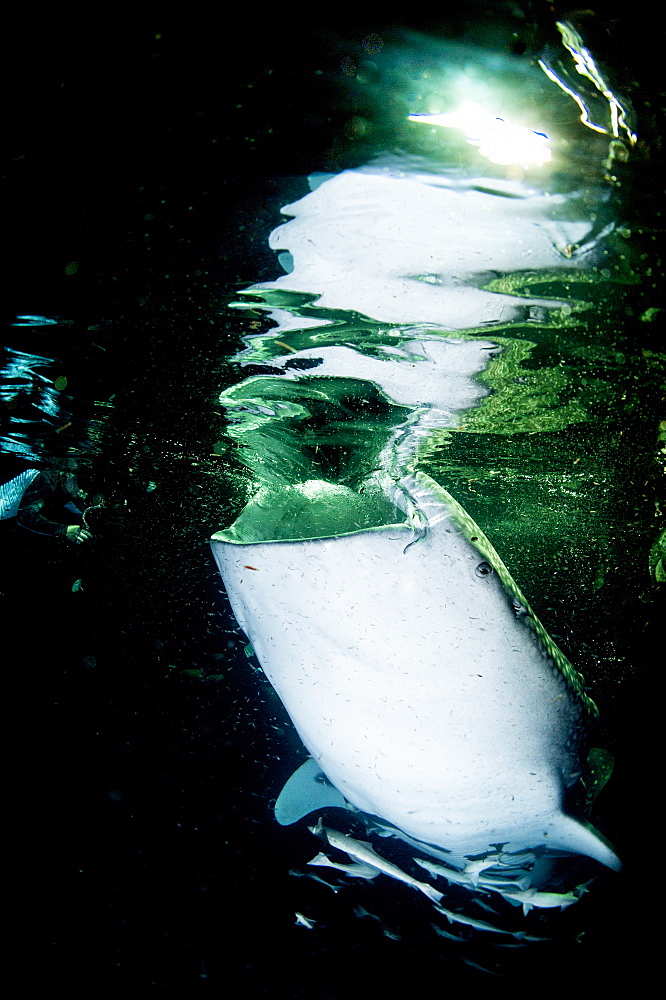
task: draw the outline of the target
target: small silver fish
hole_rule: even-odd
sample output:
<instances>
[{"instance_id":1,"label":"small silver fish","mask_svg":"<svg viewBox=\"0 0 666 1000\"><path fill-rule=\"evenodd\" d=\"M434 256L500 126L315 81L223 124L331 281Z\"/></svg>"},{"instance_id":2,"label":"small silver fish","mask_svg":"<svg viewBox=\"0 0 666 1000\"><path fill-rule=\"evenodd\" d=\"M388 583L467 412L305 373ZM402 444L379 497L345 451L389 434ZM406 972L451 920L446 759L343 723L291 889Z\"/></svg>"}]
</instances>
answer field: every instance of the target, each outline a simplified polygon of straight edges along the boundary
<instances>
[{"instance_id":1,"label":"small silver fish","mask_svg":"<svg viewBox=\"0 0 666 1000\"><path fill-rule=\"evenodd\" d=\"M382 873L417 889L423 893L432 901L437 904L443 898L443 894L427 884L419 881L406 873L396 866L380 857L368 843L359 841L328 827L324 827L320 819L315 827L310 827L311 832L318 836L324 836L328 841L330 845L346 853L364 864L377 869Z\"/></svg>"},{"instance_id":2,"label":"small silver fish","mask_svg":"<svg viewBox=\"0 0 666 1000\"><path fill-rule=\"evenodd\" d=\"M470 888L474 888L476 884L471 877L464 872L459 872L436 863L418 858L412 858L416 863L432 874L446 878L449 882Z\"/></svg>"},{"instance_id":3,"label":"small silver fish","mask_svg":"<svg viewBox=\"0 0 666 1000\"><path fill-rule=\"evenodd\" d=\"M312 880L324 885L329 888L335 893L339 892L342 886L333 884L313 873L307 872L301 872L295 869L290 869L288 874L294 877L304 877Z\"/></svg>"},{"instance_id":4,"label":"small silver fish","mask_svg":"<svg viewBox=\"0 0 666 1000\"><path fill-rule=\"evenodd\" d=\"M308 862L309 865L330 867L341 871L350 876L363 878L372 879L379 875L380 871L377 867L359 862L354 862L350 864L340 863L333 861L324 854L320 852L315 858Z\"/></svg>"},{"instance_id":5,"label":"small silver fish","mask_svg":"<svg viewBox=\"0 0 666 1000\"><path fill-rule=\"evenodd\" d=\"M566 893L545 892L532 889L502 892L504 898L521 903L525 915L533 908L557 908L564 909L578 901L586 887L582 886L576 889Z\"/></svg>"}]
</instances>

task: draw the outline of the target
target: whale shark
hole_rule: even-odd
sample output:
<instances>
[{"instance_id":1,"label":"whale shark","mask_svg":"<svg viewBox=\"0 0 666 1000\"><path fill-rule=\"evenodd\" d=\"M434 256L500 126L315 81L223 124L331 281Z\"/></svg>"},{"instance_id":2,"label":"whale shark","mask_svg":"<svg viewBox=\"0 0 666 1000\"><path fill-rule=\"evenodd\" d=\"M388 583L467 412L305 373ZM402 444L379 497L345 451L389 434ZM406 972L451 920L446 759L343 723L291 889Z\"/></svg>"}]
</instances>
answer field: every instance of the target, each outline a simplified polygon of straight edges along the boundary
<instances>
[{"instance_id":1,"label":"whale shark","mask_svg":"<svg viewBox=\"0 0 666 1000\"><path fill-rule=\"evenodd\" d=\"M579 95L564 64L569 56L533 68L540 78L572 98L577 111L596 107L578 123L593 125L591 171L562 173L562 145L553 127L553 169L534 172L485 172L478 113L467 127L463 111L408 116L420 132L424 123L462 132L478 153L465 158L452 138L422 153L382 153L361 167L308 177L309 193L280 209L286 219L268 238L285 273L242 290L231 307L252 310L252 330L234 361L248 377L220 393L234 456L251 474L246 505L232 525L213 534L211 545L236 619L310 756L287 782L275 804L275 819L284 827L313 814L311 828L368 875L373 869L437 897L373 847L331 826L330 811L343 809L370 834L399 840L431 875L457 887L499 893L514 907L564 908L581 897L587 883L568 884L593 863L618 871L621 862L611 845L585 819L595 785L609 773L608 757L588 744L597 711L581 676L543 627L494 547L473 518L438 481L455 489L456 459L442 457L470 443L486 480L497 471L487 467L498 435L514 438L508 452L532 460L532 437L595 419L581 386L589 383L575 331L605 301L604 282L634 282L618 240L608 172L634 142L621 106L591 62ZM576 32L561 31L568 55L588 58ZM348 863L318 855L318 864L348 869ZM492 112L492 131L506 133L504 118ZM461 921L487 931L491 926L467 917ZM495 164L527 164L487 156ZM531 525L538 538L541 509ZM532 502L538 510L538 475ZM531 138L549 138L540 127Z\"/></svg>"},{"instance_id":2,"label":"whale shark","mask_svg":"<svg viewBox=\"0 0 666 1000\"><path fill-rule=\"evenodd\" d=\"M586 762L586 727L596 711L579 674L547 634L484 533L454 498L424 473L415 472L393 484L394 523L319 537L298 537L298 509L291 523L292 538L244 542L242 532L224 529L213 536L212 549L236 617L317 768L329 783L328 804L345 804L389 827L395 834L429 854L451 858L452 864L501 851L505 854L527 851L585 855L614 870L621 864L602 834L567 810L568 793L579 783ZM318 502L331 509L325 483L311 484L307 529L311 531ZM299 805L283 809L282 823L298 818ZM315 796L305 811L321 805Z\"/></svg>"}]
</instances>

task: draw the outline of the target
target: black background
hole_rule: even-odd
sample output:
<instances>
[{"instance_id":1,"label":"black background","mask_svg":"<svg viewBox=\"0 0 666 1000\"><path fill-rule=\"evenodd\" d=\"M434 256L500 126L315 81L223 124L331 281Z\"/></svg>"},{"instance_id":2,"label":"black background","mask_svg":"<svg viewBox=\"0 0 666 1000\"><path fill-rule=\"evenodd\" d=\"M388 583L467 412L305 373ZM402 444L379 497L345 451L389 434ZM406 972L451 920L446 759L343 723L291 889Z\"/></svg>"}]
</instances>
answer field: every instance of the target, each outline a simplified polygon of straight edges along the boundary
<instances>
[{"instance_id":1,"label":"black background","mask_svg":"<svg viewBox=\"0 0 666 1000\"><path fill-rule=\"evenodd\" d=\"M243 322L226 308L236 289L276 273L266 239L284 202L303 194L307 172L351 166L365 151L350 148L348 122L360 109L340 73L341 60L359 57L361 40L372 32L388 38L399 26L369 17L312 22L236 8L225 18L191 11L152 18L118 14L110 7L104 13L25 18L4 30L4 209L3 320L24 313L61 317L69 325L32 332L4 326L8 344L61 360L73 399L114 399L115 407L96 474L116 503L90 550L64 554L19 545L15 589L4 607L8 782L16 788L7 823L18 833L18 850L6 860L20 881L14 921L24 953L16 968L26 990L41 973L70 994L202 996L344 997L375 990L417 989L438 997L460 981L492 982L491 976L440 948L423 917L396 942L328 901L329 890L286 874L313 846L276 827L266 803L301 759L272 693L250 669L226 613L205 540L239 504L243 490L207 459L220 430L210 425L216 392L237 379L225 358L240 342ZM534 954L496 969L533 989L538 974L547 982L594 985L623 971L640 983L651 963L649 937L660 842L642 689L635 688L636 732L628 733L614 821L621 820L629 873L621 887L603 887L585 947L568 949L562 962ZM659 154L662 29L645 3L588 23L607 60L631 81L633 103L642 106L652 158ZM472 4L439 25L417 16L406 26L462 37L488 23L488 5ZM317 930L294 926L294 910L309 907L329 914ZM398 902L392 918L409 926L409 899ZM276 730L282 735L285 760L276 762ZM81 576L85 590L71 594L70 582Z\"/></svg>"}]
</instances>

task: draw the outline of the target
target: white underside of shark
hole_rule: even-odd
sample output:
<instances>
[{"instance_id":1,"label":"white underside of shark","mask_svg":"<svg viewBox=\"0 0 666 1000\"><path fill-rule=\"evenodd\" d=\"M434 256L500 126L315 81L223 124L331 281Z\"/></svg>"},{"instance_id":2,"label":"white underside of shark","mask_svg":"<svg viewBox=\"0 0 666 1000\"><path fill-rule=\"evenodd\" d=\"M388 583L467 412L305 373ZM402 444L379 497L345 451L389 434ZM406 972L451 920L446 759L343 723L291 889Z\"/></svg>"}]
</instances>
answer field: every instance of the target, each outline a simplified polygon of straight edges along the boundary
<instances>
[{"instance_id":1,"label":"white underside of shark","mask_svg":"<svg viewBox=\"0 0 666 1000\"><path fill-rule=\"evenodd\" d=\"M465 858L490 853L502 844L504 852L543 849L586 855L612 868L620 867L616 855L598 833L563 810L565 791L579 780L583 763L585 717L589 708L579 677L540 626L487 539L454 499L425 475L404 476L398 489L427 519L427 526L402 523L334 537L243 544L218 531L211 544L237 619L305 745L329 781L353 807L390 824L412 840Z\"/></svg>"}]
</instances>

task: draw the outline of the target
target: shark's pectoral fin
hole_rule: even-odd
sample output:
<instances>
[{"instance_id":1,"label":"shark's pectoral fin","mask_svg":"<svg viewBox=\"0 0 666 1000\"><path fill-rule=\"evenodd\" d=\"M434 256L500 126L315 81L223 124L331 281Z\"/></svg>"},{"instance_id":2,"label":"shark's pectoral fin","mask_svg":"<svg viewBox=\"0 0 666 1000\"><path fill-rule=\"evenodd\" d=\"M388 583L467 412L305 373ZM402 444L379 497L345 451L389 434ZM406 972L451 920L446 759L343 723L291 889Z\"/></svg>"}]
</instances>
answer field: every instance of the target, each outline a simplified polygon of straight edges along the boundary
<instances>
[{"instance_id":1,"label":"shark's pectoral fin","mask_svg":"<svg viewBox=\"0 0 666 1000\"><path fill-rule=\"evenodd\" d=\"M279 795L274 808L274 812L277 822L283 826L291 825L314 811L329 807L348 807L345 798L328 780L317 763L313 758L309 758L288 780Z\"/></svg>"},{"instance_id":2,"label":"shark's pectoral fin","mask_svg":"<svg viewBox=\"0 0 666 1000\"><path fill-rule=\"evenodd\" d=\"M546 835L548 845L555 849L588 856L614 871L621 871L622 864L611 845L601 833L591 824L583 820L572 817L564 813L560 813L551 825Z\"/></svg>"}]
</instances>

